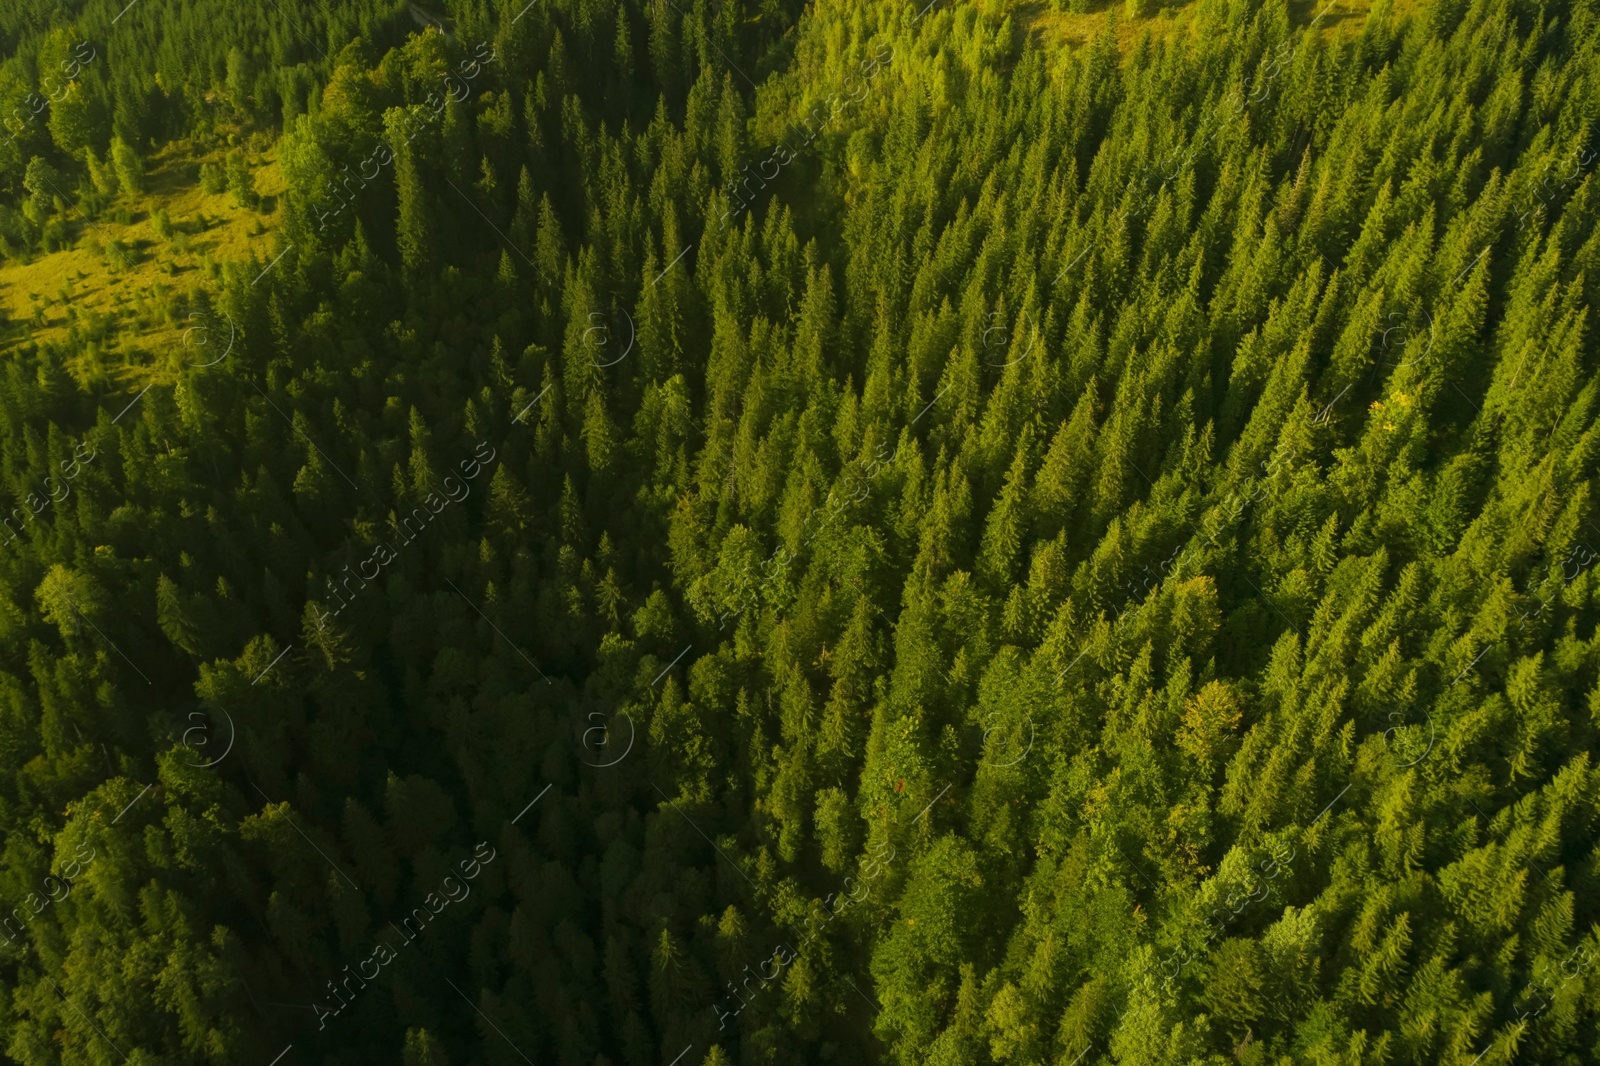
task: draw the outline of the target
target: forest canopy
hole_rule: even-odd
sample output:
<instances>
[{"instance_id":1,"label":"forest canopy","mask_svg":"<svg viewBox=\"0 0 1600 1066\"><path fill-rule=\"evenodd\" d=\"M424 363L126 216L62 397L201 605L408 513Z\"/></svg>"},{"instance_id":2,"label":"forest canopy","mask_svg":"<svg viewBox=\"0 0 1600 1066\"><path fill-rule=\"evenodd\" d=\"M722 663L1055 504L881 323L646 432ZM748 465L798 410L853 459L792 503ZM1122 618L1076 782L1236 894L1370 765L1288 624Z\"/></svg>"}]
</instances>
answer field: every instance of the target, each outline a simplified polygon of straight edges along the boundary
<instances>
[{"instance_id":1,"label":"forest canopy","mask_svg":"<svg viewBox=\"0 0 1600 1066\"><path fill-rule=\"evenodd\" d=\"M1600 180L1600 12L1594 0L911 0L354 0L16 0L0 17L0 1058L20 1064L727 1066L882 1063L909 1066L1573 1064L1600 1061L1600 424Z\"/></svg>"}]
</instances>

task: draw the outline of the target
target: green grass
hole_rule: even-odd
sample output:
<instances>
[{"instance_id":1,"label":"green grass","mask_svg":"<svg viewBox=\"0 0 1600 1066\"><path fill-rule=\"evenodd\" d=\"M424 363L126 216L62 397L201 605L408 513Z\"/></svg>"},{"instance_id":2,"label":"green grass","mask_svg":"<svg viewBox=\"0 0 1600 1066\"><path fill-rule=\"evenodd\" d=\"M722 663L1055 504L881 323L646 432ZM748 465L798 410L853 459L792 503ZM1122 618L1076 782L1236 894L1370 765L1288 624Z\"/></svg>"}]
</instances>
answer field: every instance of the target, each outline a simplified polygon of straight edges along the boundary
<instances>
[{"instance_id":1,"label":"green grass","mask_svg":"<svg viewBox=\"0 0 1600 1066\"><path fill-rule=\"evenodd\" d=\"M1128 19L1124 0L1093 0L1089 11L1078 13L1053 10L1047 0L1028 0L1013 6L1012 13L1020 32L1032 37L1035 43L1064 45L1073 49L1085 46L1102 30L1107 9L1115 9L1117 17L1116 34L1119 48L1124 54L1135 46L1141 34L1147 31L1157 38L1180 32L1191 32L1190 2L1158 5L1149 17ZM1373 6L1372 0L1338 0L1334 7L1322 15L1320 32L1329 37L1342 33L1360 33ZM1295 26L1303 26L1327 5L1327 0L1292 0L1292 13ZM1422 6L1422 0L1396 0L1391 5L1391 15L1396 18L1415 12Z\"/></svg>"},{"instance_id":2,"label":"green grass","mask_svg":"<svg viewBox=\"0 0 1600 1066\"><path fill-rule=\"evenodd\" d=\"M286 187L277 168L275 146L249 154L265 213L238 207L231 193L207 194L199 184L200 164L221 162L222 150L203 152L187 141L169 144L146 161L146 193L139 197L122 197L98 219L86 220L75 207L68 210L73 247L37 256L27 263L9 260L0 265L0 305L10 322L0 334L0 351L30 340L62 340L75 323L87 323L109 315L115 342L91 365L80 362L67 367L81 382L102 375L110 365L122 364L130 383L147 384L155 370L140 373L134 351L181 341L163 313L166 294L191 292L207 280L206 263L272 259L273 231L281 221L281 195ZM131 264L118 270L109 265L103 248L114 240L130 251ZM156 209L166 210L174 230L171 241L158 237L150 217ZM129 221L123 225L112 218L119 208L128 212ZM43 321L35 324L34 307L43 307Z\"/></svg>"}]
</instances>

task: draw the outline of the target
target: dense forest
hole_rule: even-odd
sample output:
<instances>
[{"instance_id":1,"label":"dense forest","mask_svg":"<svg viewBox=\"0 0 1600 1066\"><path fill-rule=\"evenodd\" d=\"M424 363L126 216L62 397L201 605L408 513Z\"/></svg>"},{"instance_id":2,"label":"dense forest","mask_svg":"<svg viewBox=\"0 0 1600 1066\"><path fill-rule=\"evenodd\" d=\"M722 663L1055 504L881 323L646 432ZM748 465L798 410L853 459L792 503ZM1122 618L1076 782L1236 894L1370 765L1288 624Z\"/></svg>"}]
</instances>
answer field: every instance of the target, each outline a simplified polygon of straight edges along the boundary
<instances>
[{"instance_id":1,"label":"dense forest","mask_svg":"<svg viewBox=\"0 0 1600 1066\"><path fill-rule=\"evenodd\" d=\"M1600 4L1586 0L572 0L14 0L0 15L0 1058L23 1065L636 1066L1591 1063L1600 1060L1600 344ZM226 214L242 253L197 252Z\"/></svg>"}]
</instances>

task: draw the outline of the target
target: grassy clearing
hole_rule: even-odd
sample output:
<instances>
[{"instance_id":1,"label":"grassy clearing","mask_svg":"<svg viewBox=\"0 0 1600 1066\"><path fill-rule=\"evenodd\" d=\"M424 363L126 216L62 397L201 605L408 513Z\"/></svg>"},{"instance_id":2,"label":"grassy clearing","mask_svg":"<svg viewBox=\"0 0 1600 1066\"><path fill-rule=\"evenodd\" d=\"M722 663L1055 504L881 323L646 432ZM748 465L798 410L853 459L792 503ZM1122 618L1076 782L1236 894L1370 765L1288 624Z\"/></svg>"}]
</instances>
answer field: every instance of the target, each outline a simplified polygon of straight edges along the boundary
<instances>
[{"instance_id":1,"label":"grassy clearing","mask_svg":"<svg viewBox=\"0 0 1600 1066\"><path fill-rule=\"evenodd\" d=\"M1184 7L1161 7L1149 18L1128 19L1121 0L1097 0L1087 12L1072 12L1052 9L1044 0L1033 0L1015 8L1016 25L1036 43L1065 45L1070 49L1082 48L1103 31L1107 10L1116 9L1115 32L1119 48L1124 54L1134 47L1140 35L1147 31L1159 39L1173 32L1183 19Z\"/></svg>"},{"instance_id":2,"label":"grassy clearing","mask_svg":"<svg viewBox=\"0 0 1600 1066\"><path fill-rule=\"evenodd\" d=\"M1054 10L1046 0L1030 0L1015 6L1013 12L1018 28L1036 43L1064 45L1070 49L1083 47L1102 31L1108 9L1116 13L1115 32L1119 48L1124 54L1133 48L1143 33L1148 32L1156 39L1191 30L1190 2L1160 6L1148 17L1128 18L1123 0L1094 0L1089 11L1078 13ZM1306 25L1322 11L1320 32L1326 37L1360 32L1373 8L1373 0L1337 0L1331 10L1325 10L1329 0L1291 0L1292 19L1296 26ZM1396 18L1413 13L1422 7L1422 0L1395 0L1390 6L1391 15Z\"/></svg>"},{"instance_id":3,"label":"grassy clearing","mask_svg":"<svg viewBox=\"0 0 1600 1066\"><path fill-rule=\"evenodd\" d=\"M86 220L76 208L69 209L74 247L38 256L29 262L7 261L0 265L0 307L9 323L0 330L0 350L31 341L62 341L75 328L106 334L106 341L72 362L67 369L84 383L113 374L128 384L148 383L148 352L181 342L183 322L175 326L165 312L171 296L191 292L218 273L223 262L254 259L265 264L275 253L273 232L280 220L284 183L276 165L276 146L248 153L263 211L239 207L231 193L205 193L199 182L201 164L221 165L222 151L201 152L191 142L174 142L146 160L145 195L122 198L98 219ZM114 240L129 252L126 266L112 267L104 250ZM157 209L165 211L172 224L172 237L165 239L157 234L152 218ZM127 212L125 223L111 217L119 209Z\"/></svg>"}]
</instances>

